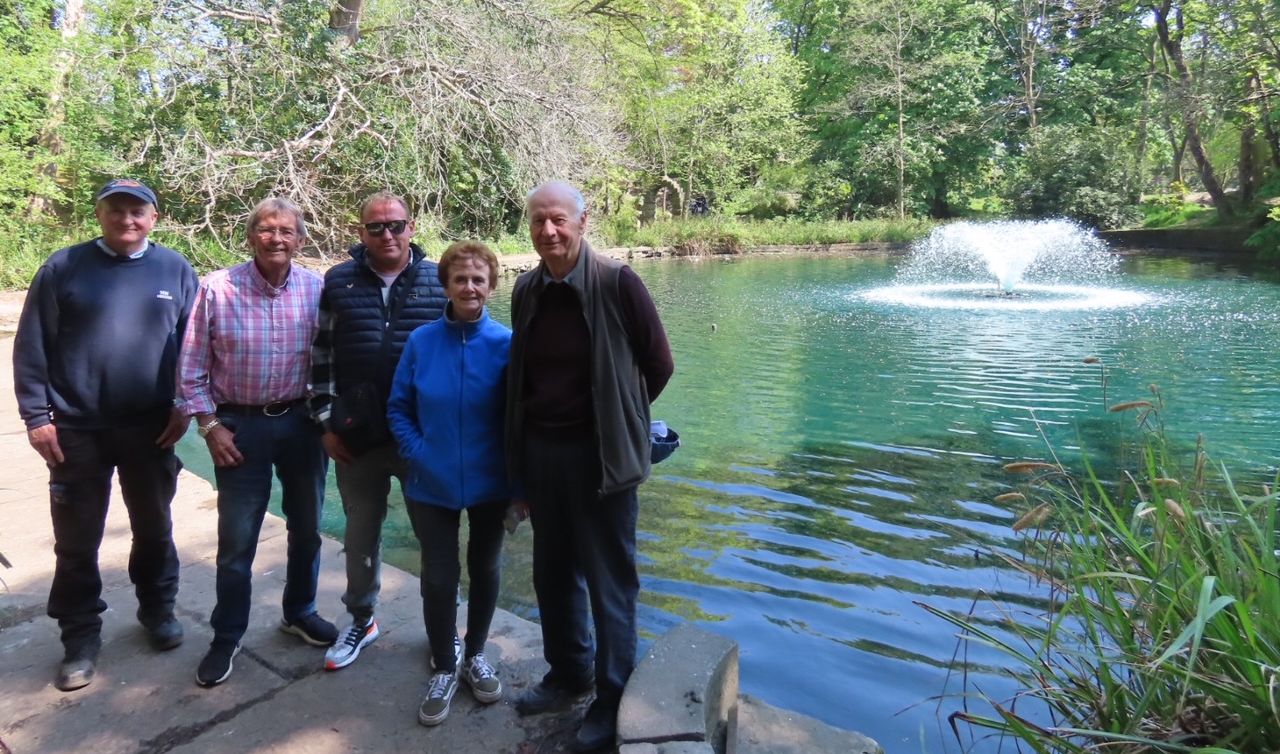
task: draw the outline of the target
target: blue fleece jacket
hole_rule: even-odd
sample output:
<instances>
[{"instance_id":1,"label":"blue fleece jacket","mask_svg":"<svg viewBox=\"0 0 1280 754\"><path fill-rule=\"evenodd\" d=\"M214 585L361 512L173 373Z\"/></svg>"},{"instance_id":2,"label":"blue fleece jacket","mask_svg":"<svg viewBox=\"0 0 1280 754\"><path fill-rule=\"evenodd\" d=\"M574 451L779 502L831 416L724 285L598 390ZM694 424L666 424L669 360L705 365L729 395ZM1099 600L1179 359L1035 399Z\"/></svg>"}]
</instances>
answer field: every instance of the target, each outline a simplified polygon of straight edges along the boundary
<instances>
[{"instance_id":1,"label":"blue fleece jacket","mask_svg":"<svg viewBox=\"0 0 1280 754\"><path fill-rule=\"evenodd\" d=\"M409 337L393 380L388 407L389 425L410 468L404 492L407 500L458 510L481 503L508 499L511 495L506 472L503 431L505 385L511 330L490 318L487 309L476 322L462 323L451 319L451 309L446 309L445 317L417 328Z\"/></svg>"}]
</instances>

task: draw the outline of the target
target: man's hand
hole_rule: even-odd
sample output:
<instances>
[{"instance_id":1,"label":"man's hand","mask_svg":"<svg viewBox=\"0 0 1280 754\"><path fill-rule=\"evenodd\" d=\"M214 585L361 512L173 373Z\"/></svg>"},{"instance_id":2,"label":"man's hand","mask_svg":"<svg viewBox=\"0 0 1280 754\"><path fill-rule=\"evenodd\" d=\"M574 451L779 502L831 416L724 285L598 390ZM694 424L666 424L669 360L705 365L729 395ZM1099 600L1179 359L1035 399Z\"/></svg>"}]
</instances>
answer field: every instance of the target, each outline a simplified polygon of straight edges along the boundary
<instances>
[{"instance_id":1,"label":"man's hand","mask_svg":"<svg viewBox=\"0 0 1280 754\"><path fill-rule=\"evenodd\" d=\"M336 462L344 464L349 464L353 462L355 458L346 447L341 437L332 431L325 431L321 437L322 444L328 456Z\"/></svg>"},{"instance_id":2,"label":"man's hand","mask_svg":"<svg viewBox=\"0 0 1280 754\"><path fill-rule=\"evenodd\" d=\"M508 534L514 534L520 523L528 518L528 506L526 500L519 498L513 498L508 506L504 520L504 526Z\"/></svg>"},{"instance_id":3,"label":"man's hand","mask_svg":"<svg viewBox=\"0 0 1280 754\"><path fill-rule=\"evenodd\" d=\"M177 407L172 407L166 427L155 441L156 445L164 449L172 448L184 435L189 428L190 418L186 413Z\"/></svg>"},{"instance_id":4,"label":"man's hand","mask_svg":"<svg viewBox=\"0 0 1280 754\"><path fill-rule=\"evenodd\" d=\"M244 461L243 456L234 444L234 433L224 425L220 424L211 429L205 437L213 462L218 467L236 467Z\"/></svg>"},{"instance_id":5,"label":"man's hand","mask_svg":"<svg viewBox=\"0 0 1280 754\"><path fill-rule=\"evenodd\" d=\"M28 431L28 439L31 446L41 455L48 465L55 466L64 462L65 458L58 443L56 427L51 423Z\"/></svg>"}]
</instances>

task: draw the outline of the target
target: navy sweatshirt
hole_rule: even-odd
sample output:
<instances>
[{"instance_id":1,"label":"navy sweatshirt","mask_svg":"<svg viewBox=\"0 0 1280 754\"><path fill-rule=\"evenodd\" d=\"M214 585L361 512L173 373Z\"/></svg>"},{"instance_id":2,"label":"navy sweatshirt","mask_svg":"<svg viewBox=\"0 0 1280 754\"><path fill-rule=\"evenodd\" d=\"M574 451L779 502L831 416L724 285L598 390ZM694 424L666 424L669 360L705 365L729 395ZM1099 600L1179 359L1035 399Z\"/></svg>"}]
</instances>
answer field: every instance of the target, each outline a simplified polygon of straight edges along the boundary
<instances>
[{"instance_id":1,"label":"navy sweatshirt","mask_svg":"<svg viewBox=\"0 0 1280 754\"><path fill-rule=\"evenodd\" d=\"M29 430L52 422L82 430L134 424L151 419L173 404L178 350L199 282L189 263L178 252L152 243L140 258L113 257L91 240L53 253L36 274L26 297L14 346L15 391L21 416Z\"/></svg>"}]
</instances>

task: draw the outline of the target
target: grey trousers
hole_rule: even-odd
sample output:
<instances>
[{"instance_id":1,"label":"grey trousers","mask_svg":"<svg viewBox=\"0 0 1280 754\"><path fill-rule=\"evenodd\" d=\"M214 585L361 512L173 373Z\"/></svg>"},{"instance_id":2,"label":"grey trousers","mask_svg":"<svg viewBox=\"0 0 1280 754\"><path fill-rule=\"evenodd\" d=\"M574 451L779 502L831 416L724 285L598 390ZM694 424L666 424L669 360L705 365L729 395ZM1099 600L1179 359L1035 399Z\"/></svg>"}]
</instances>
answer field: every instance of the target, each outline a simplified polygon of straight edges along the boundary
<instances>
[{"instance_id":1,"label":"grey trousers","mask_svg":"<svg viewBox=\"0 0 1280 754\"><path fill-rule=\"evenodd\" d=\"M344 538L347 584L342 600L356 623L366 622L373 614L380 588L381 543L382 527L387 514L391 477L397 477L403 487L407 476L407 465L400 456L396 444L392 442L367 452L350 464L335 463L337 484L346 518Z\"/></svg>"}]
</instances>

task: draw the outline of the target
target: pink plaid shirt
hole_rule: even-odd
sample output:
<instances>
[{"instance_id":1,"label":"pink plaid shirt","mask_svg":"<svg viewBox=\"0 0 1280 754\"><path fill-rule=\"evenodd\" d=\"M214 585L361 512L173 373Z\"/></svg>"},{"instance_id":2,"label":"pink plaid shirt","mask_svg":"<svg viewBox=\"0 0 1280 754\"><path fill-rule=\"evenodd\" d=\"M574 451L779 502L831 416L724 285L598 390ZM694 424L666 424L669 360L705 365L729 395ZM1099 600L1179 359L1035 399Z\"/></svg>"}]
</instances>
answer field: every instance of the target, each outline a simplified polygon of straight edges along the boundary
<instances>
[{"instance_id":1,"label":"pink plaid shirt","mask_svg":"<svg viewBox=\"0 0 1280 754\"><path fill-rule=\"evenodd\" d=\"M271 287L252 261L212 273L201 283L186 331L179 360L179 394L185 401L188 415L211 413L220 404L260 405L306 397L312 346L323 277L294 264L283 288Z\"/></svg>"}]
</instances>

